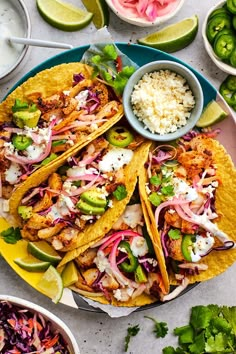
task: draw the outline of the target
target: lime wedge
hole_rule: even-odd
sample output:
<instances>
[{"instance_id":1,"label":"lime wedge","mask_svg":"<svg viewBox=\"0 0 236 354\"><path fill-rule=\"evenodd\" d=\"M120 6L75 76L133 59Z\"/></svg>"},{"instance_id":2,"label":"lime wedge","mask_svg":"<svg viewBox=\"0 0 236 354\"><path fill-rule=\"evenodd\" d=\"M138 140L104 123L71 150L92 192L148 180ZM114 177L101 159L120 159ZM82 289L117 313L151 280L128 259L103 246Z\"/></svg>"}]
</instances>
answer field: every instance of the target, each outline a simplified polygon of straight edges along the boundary
<instances>
[{"instance_id":1,"label":"lime wedge","mask_svg":"<svg viewBox=\"0 0 236 354\"><path fill-rule=\"evenodd\" d=\"M49 265L50 267L50 262L42 261L36 258L31 255L28 256L24 258L18 258L14 259L14 262L23 269L28 271L31 272L43 272L48 269Z\"/></svg>"},{"instance_id":2,"label":"lime wedge","mask_svg":"<svg viewBox=\"0 0 236 354\"><path fill-rule=\"evenodd\" d=\"M61 259L61 257L55 250L52 246L45 241L41 240L43 241L31 242L29 242L27 248L29 253L40 260L49 262L54 265L57 265Z\"/></svg>"},{"instance_id":3,"label":"lime wedge","mask_svg":"<svg viewBox=\"0 0 236 354\"><path fill-rule=\"evenodd\" d=\"M53 302L58 303L60 300L62 296L63 290L63 284L62 279L60 275L55 268L51 265L49 267L43 275L37 285L38 290L40 291L47 296L51 298Z\"/></svg>"},{"instance_id":4,"label":"lime wedge","mask_svg":"<svg viewBox=\"0 0 236 354\"><path fill-rule=\"evenodd\" d=\"M194 39L197 33L198 29L198 19L197 14L193 16L185 19L179 22L163 28L162 30L153 33L145 37L138 39L138 43L144 45L156 48L169 53L177 51L184 48L190 44Z\"/></svg>"},{"instance_id":5,"label":"lime wedge","mask_svg":"<svg viewBox=\"0 0 236 354\"><path fill-rule=\"evenodd\" d=\"M225 112L217 102L213 100L213 101L210 102L203 111L203 112L198 121L196 124L196 126L202 128L210 126L222 120L227 117L228 114Z\"/></svg>"},{"instance_id":6,"label":"lime wedge","mask_svg":"<svg viewBox=\"0 0 236 354\"><path fill-rule=\"evenodd\" d=\"M88 0L82 0L82 2L88 11L93 14L93 16L92 20L96 28L101 28L109 24L109 13L108 6L105 0L92 0L94 1Z\"/></svg>"},{"instance_id":7,"label":"lime wedge","mask_svg":"<svg viewBox=\"0 0 236 354\"><path fill-rule=\"evenodd\" d=\"M70 261L65 267L61 275L64 287L68 287L72 285L73 284L78 281L78 274L76 266L73 261Z\"/></svg>"},{"instance_id":8,"label":"lime wedge","mask_svg":"<svg viewBox=\"0 0 236 354\"><path fill-rule=\"evenodd\" d=\"M41 15L47 22L53 26L62 30L69 31L73 31L78 30L88 25L92 21L93 14L72 5L67 3L60 0L37 0L37 7Z\"/></svg>"}]
</instances>

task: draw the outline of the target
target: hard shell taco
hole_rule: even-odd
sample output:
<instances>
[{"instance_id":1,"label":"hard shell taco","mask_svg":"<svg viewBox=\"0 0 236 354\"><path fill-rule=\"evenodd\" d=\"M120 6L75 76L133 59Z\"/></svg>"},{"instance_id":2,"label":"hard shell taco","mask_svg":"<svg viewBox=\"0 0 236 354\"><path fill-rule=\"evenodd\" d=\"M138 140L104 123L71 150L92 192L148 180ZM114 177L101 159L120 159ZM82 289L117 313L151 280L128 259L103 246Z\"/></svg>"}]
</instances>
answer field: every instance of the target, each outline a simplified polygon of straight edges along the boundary
<instances>
[{"instance_id":1,"label":"hard shell taco","mask_svg":"<svg viewBox=\"0 0 236 354\"><path fill-rule=\"evenodd\" d=\"M113 225L111 230L100 240L94 243L84 251L80 249L75 250L74 255L74 262L77 268L78 274L78 278L77 282L73 284L72 289L84 296L104 304L111 304L115 306L142 306L160 300L168 291L165 286L168 279L163 276L159 262L161 254L157 253L148 234L145 224L142 206L138 196L132 198L131 203L127 205L123 213Z\"/></svg>"},{"instance_id":2,"label":"hard shell taco","mask_svg":"<svg viewBox=\"0 0 236 354\"><path fill-rule=\"evenodd\" d=\"M91 140L97 137L118 121L123 116L122 105L109 87L92 76L93 69L89 65L78 63L67 63L40 72L15 89L0 105L0 161L1 197L9 199L18 186L27 179L32 177L37 170L43 171L49 162L65 161L69 155Z\"/></svg>"},{"instance_id":3,"label":"hard shell taco","mask_svg":"<svg viewBox=\"0 0 236 354\"><path fill-rule=\"evenodd\" d=\"M148 213L146 220L152 230L152 235L156 243L162 246L164 252L169 279L171 284L181 284L185 287L189 283L207 280L221 273L236 261L235 243L236 239L235 208L235 194L236 172L229 156L219 142L203 134L193 132L181 139L176 144L153 146L149 154L146 166L141 173L139 182L141 197L146 206Z\"/></svg>"},{"instance_id":4,"label":"hard shell taco","mask_svg":"<svg viewBox=\"0 0 236 354\"><path fill-rule=\"evenodd\" d=\"M88 247L92 243L101 238L110 230L117 219L123 212L127 203L131 197L135 187L140 168L147 157L150 144L138 136L133 134L123 127L115 127L110 129L106 135L101 136L91 142L76 154L70 156L66 163L59 165L51 164L44 175L44 179L42 183L37 184L37 179L26 180L22 186L27 192L19 202L18 198L12 199L12 213L18 213L18 219L21 218L22 226L21 234L23 238L36 241L42 239L48 241L56 250L64 252L84 246ZM42 178L39 170L35 175Z\"/></svg>"}]
</instances>

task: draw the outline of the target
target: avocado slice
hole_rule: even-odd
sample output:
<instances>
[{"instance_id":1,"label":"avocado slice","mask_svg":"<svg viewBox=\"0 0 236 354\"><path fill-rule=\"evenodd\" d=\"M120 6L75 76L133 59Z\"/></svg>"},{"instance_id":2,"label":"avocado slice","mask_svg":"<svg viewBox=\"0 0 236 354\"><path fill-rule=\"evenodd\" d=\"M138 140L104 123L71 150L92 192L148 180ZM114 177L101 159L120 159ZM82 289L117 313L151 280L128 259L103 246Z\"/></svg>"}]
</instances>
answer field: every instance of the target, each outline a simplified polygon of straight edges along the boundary
<instances>
[{"instance_id":1,"label":"avocado slice","mask_svg":"<svg viewBox=\"0 0 236 354\"><path fill-rule=\"evenodd\" d=\"M92 215L101 215L105 212L105 208L97 206L92 206L94 205L89 204L82 200L80 200L76 205L76 207L80 210L85 214Z\"/></svg>"},{"instance_id":2,"label":"avocado slice","mask_svg":"<svg viewBox=\"0 0 236 354\"><path fill-rule=\"evenodd\" d=\"M19 206L18 209L18 213L22 218L23 219L25 220L30 218L32 216L32 212L33 210L32 206Z\"/></svg>"},{"instance_id":3,"label":"avocado slice","mask_svg":"<svg viewBox=\"0 0 236 354\"><path fill-rule=\"evenodd\" d=\"M37 126L39 119L41 115L41 111L39 110L37 110L32 112L26 111L18 111L13 113L13 120L16 125L20 128L24 128L24 126L26 126L32 128Z\"/></svg>"},{"instance_id":4,"label":"avocado slice","mask_svg":"<svg viewBox=\"0 0 236 354\"><path fill-rule=\"evenodd\" d=\"M143 283L147 282L147 278L141 265L139 264L135 271L135 281L139 283Z\"/></svg>"},{"instance_id":5,"label":"avocado slice","mask_svg":"<svg viewBox=\"0 0 236 354\"><path fill-rule=\"evenodd\" d=\"M107 200L103 198L102 199L102 194L98 191L94 189L92 190L88 190L81 194L81 196L80 196L83 201L93 206L98 207L105 208L107 204Z\"/></svg>"}]
</instances>

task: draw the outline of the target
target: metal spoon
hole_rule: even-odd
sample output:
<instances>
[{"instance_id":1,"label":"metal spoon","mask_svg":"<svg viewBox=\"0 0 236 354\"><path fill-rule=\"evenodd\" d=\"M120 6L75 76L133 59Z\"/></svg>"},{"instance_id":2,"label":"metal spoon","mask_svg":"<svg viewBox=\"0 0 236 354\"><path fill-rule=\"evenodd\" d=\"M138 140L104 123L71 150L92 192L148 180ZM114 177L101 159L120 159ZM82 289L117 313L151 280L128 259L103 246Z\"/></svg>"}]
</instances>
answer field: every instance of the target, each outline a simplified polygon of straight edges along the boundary
<instances>
[{"instance_id":1,"label":"metal spoon","mask_svg":"<svg viewBox=\"0 0 236 354\"><path fill-rule=\"evenodd\" d=\"M7 40L11 43L15 43L27 45L43 47L55 48L68 49L72 49L73 47L72 45L58 42L47 41L38 39L26 38L16 37L12 36L14 37L8 37Z\"/></svg>"}]
</instances>

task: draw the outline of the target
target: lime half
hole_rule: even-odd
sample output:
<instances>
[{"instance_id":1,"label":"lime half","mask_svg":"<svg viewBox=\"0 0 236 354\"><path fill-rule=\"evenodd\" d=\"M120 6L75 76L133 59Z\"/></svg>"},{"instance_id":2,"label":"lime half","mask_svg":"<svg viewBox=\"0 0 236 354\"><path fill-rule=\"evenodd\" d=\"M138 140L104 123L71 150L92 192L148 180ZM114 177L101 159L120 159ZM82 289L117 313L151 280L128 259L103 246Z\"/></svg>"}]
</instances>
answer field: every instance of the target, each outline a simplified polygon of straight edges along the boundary
<instances>
[{"instance_id":1,"label":"lime half","mask_svg":"<svg viewBox=\"0 0 236 354\"><path fill-rule=\"evenodd\" d=\"M93 14L93 16L92 20L96 28L101 28L109 24L109 11L108 6L105 0L82 0L82 2L88 11Z\"/></svg>"},{"instance_id":2,"label":"lime half","mask_svg":"<svg viewBox=\"0 0 236 354\"><path fill-rule=\"evenodd\" d=\"M36 258L31 255L28 256L24 258L18 258L14 259L14 262L23 269L28 271L31 272L43 272L48 269L49 265L50 267L50 262L42 261Z\"/></svg>"},{"instance_id":3,"label":"lime half","mask_svg":"<svg viewBox=\"0 0 236 354\"><path fill-rule=\"evenodd\" d=\"M41 15L47 22L53 26L62 30L69 31L73 31L78 30L86 26L91 22L93 15L92 13L86 11L67 3L60 0L37 0L37 7Z\"/></svg>"},{"instance_id":4,"label":"lime half","mask_svg":"<svg viewBox=\"0 0 236 354\"><path fill-rule=\"evenodd\" d=\"M184 48L190 44L194 39L197 33L198 29L198 19L197 14L193 16L185 19L179 22L163 28L162 30L158 31L138 40L138 43L144 45L156 48L169 53L177 51Z\"/></svg>"},{"instance_id":5,"label":"lime half","mask_svg":"<svg viewBox=\"0 0 236 354\"><path fill-rule=\"evenodd\" d=\"M227 117L228 114L227 114L217 102L213 100L207 105L199 119L197 123L196 122L196 126L202 128L210 126L222 120Z\"/></svg>"},{"instance_id":6,"label":"lime half","mask_svg":"<svg viewBox=\"0 0 236 354\"><path fill-rule=\"evenodd\" d=\"M62 296L63 292L63 284L62 279L60 275L56 269L51 265L49 267L43 275L37 285L38 290L50 298L51 298L54 303L58 303L60 300Z\"/></svg>"},{"instance_id":7,"label":"lime half","mask_svg":"<svg viewBox=\"0 0 236 354\"><path fill-rule=\"evenodd\" d=\"M43 241L29 242L27 248L29 253L31 254L35 257L43 261L45 261L49 262L54 265L57 265L61 259L61 257L55 250L52 246L45 241L41 240Z\"/></svg>"},{"instance_id":8,"label":"lime half","mask_svg":"<svg viewBox=\"0 0 236 354\"><path fill-rule=\"evenodd\" d=\"M61 275L64 287L68 287L72 285L73 284L78 281L78 274L76 266L73 261L68 262L63 270Z\"/></svg>"}]
</instances>

